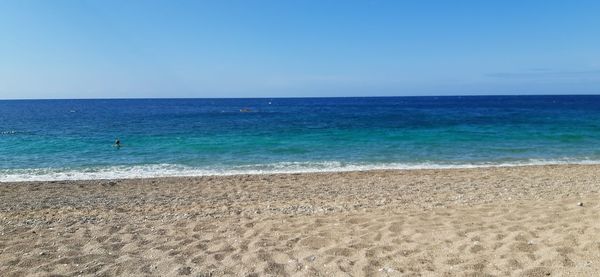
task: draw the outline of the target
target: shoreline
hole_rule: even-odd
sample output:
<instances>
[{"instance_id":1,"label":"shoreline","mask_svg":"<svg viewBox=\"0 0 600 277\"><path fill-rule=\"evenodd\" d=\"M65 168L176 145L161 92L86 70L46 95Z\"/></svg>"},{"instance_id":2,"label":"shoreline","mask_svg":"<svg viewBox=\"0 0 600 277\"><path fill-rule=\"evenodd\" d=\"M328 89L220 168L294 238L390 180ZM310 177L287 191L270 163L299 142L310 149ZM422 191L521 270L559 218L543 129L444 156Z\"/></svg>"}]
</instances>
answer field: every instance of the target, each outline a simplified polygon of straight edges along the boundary
<instances>
[{"instance_id":1,"label":"shoreline","mask_svg":"<svg viewBox=\"0 0 600 277\"><path fill-rule=\"evenodd\" d=\"M52 178L48 177L37 178L17 177L5 177L8 175L0 175L0 183L42 182L73 181L112 180L128 180L145 179L168 178L185 178L218 177L256 175L303 174L336 173L369 172L386 171L409 171L432 170L449 170L472 169L501 168L524 167L555 166L589 166L600 165L600 161L592 160L584 160L575 162L567 161L547 161L524 163L479 164L447 165L426 165L422 164L416 165L350 165L346 167L319 169L285 170L264 171L260 170L231 170L225 173L218 173L202 169L189 169L187 170L195 173L164 173L163 175L147 172L137 175L130 172L119 172L116 177L109 177L100 175L95 172L92 173L72 170L68 171L52 173L55 176L60 176L78 174L83 174L83 177L68 178L62 177L56 177ZM157 165L141 165L131 166L131 168L147 167L151 170L160 170L160 166L170 167L175 165L165 164ZM111 172L118 171L127 166L116 166L103 169L107 172ZM47 170L49 169L13 169L15 170L34 171ZM22 176L27 174L12 174L18 176ZM126 174L133 174L129 176Z\"/></svg>"},{"instance_id":2,"label":"shoreline","mask_svg":"<svg viewBox=\"0 0 600 277\"><path fill-rule=\"evenodd\" d=\"M59 274L93 276L145 275L150 276L218 276L227 275L274 276L363 275L386 276L423 275L446 276L466 275L527 276L596 276L600 271L600 165L535 166L455 169L390 170L323 173L182 177L105 180L1 183L0 191L0 275L6 276Z\"/></svg>"}]
</instances>

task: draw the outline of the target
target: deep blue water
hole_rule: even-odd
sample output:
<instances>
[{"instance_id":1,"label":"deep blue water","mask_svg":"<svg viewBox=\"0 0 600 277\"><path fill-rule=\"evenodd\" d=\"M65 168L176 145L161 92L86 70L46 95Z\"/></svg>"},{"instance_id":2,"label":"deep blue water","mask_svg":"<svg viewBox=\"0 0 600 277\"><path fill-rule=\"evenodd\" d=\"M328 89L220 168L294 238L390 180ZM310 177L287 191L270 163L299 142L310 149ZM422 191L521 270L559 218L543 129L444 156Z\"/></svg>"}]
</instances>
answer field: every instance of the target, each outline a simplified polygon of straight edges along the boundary
<instances>
[{"instance_id":1,"label":"deep blue water","mask_svg":"<svg viewBox=\"0 0 600 277\"><path fill-rule=\"evenodd\" d=\"M600 162L600 96L472 96L468 97L393 97L371 98L201 99L61 100L34 100L0 101L0 181L35 179L39 180L249 173L266 172L289 172L383 168L413 168L554 163ZM111 146L117 136L123 143L121 149Z\"/></svg>"}]
</instances>

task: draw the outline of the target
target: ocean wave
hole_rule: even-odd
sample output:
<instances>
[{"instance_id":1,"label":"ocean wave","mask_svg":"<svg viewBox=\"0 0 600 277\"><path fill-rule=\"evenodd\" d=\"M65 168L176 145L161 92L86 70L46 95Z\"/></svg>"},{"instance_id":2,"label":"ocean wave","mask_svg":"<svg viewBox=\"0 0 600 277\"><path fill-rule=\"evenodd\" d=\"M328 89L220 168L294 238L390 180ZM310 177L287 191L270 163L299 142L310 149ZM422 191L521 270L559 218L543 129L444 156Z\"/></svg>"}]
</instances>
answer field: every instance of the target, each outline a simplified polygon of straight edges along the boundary
<instances>
[{"instance_id":1,"label":"ocean wave","mask_svg":"<svg viewBox=\"0 0 600 277\"><path fill-rule=\"evenodd\" d=\"M474 168L495 167L506 167L540 165L583 164L600 164L600 160L571 159L570 158L549 160L537 159L509 162L466 163L462 164L456 163L436 163L432 162L416 163L347 163L335 161L319 162L281 162L277 163L236 166L225 168L203 168L172 164L163 164L93 167L76 169L70 168L45 168L23 169L0 169L0 182L47 181L76 180L119 179L170 177L217 176L239 175L308 173L361 171L378 170L405 170L428 169Z\"/></svg>"},{"instance_id":2,"label":"ocean wave","mask_svg":"<svg viewBox=\"0 0 600 277\"><path fill-rule=\"evenodd\" d=\"M0 131L0 135L14 135L18 133L17 131L13 130L8 130L6 131Z\"/></svg>"}]
</instances>

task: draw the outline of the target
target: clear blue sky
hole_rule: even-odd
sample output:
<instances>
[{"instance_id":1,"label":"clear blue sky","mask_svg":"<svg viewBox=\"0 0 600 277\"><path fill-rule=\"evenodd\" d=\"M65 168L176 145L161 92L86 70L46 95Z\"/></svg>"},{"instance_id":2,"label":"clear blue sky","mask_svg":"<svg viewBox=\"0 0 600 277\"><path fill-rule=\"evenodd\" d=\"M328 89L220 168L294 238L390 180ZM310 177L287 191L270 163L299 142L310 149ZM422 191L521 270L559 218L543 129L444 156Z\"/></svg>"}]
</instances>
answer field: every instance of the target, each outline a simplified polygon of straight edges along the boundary
<instances>
[{"instance_id":1,"label":"clear blue sky","mask_svg":"<svg viewBox=\"0 0 600 277\"><path fill-rule=\"evenodd\" d=\"M227 1L118 1L0 0L0 98L195 97L251 97L504 94L600 94L600 1L528 1L522 0L474 1L399 1L285 1Z\"/></svg>"}]
</instances>

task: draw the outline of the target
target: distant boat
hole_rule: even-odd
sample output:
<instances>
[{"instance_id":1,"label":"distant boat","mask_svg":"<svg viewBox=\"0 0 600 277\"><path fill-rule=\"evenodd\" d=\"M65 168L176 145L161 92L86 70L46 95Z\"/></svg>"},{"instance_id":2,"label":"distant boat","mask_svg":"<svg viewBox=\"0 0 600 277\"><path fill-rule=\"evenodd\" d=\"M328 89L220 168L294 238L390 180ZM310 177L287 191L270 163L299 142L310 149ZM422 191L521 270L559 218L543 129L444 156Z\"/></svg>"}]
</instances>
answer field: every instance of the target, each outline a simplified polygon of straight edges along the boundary
<instances>
[{"instance_id":1,"label":"distant boat","mask_svg":"<svg viewBox=\"0 0 600 277\"><path fill-rule=\"evenodd\" d=\"M252 112L252 110L248 108L244 108L240 109L240 112Z\"/></svg>"}]
</instances>

